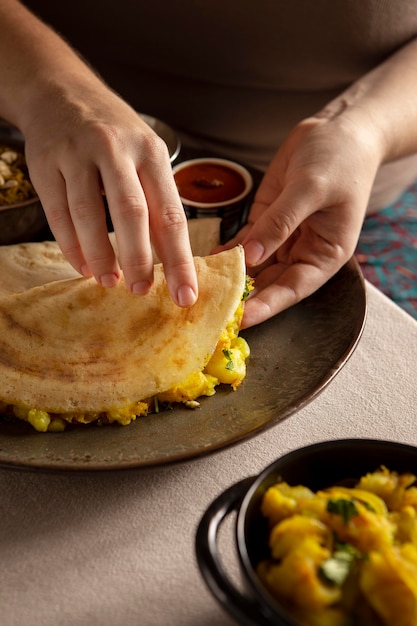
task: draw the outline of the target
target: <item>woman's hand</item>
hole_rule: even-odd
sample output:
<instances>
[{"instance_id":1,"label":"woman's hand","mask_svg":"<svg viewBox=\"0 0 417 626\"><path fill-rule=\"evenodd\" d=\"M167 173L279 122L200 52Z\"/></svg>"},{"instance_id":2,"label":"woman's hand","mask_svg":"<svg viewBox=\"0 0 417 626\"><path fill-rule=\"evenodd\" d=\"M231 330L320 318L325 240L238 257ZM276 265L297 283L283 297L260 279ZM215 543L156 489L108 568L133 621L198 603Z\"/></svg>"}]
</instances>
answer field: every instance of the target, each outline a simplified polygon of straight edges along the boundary
<instances>
[{"instance_id":1,"label":"woman's hand","mask_svg":"<svg viewBox=\"0 0 417 626\"><path fill-rule=\"evenodd\" d=\"M85 276L93 276L104 286L113 286L119 281L120 269L107 234L103 192L106 196L116 236L121 266L127 286L136 294L145 294L150 288L153 278L153 262L151 238L164 265L169 287L173 299L178 305L186 306L194 303L197 293L197 284L184 211L176 188L166 145L130 107L98 81L94 81L77 96L77 86L58 98L49 97L54 106L49 107L42 99L25 132L27 161L32 181L41 201L51 229L64 254L75 269Z\"/></svg>"},{"instance_id":2,"label":"woman's hand","mask_svg":"<svg viewBox=\"0 0 417 626\"><path fill-rule=\"evenodd\" d=\"M21 130L25 138L27 163L32 182L40 198L52 231L64 254L77 271L87 276L93 275L103 286L113 286L119 281L120 269L108 237L103 199L105 193L116 236L120 261L127 286L136 294L145 294L153 282L153 260L151 241L164 265L168 286L173 299L178 305L189 306L195 302L198 289L185 215L173 177L167 147L134 110L112 91L61 38L16 0L0 0L0 18L3 28L0 49L7 61L0 73L0 114Z\"/></svg>"},{"instance_id":3,"label":"woman's hand","mask_svg":"<svg viewBox=\"0 0 417 626\"><path fill-rule=\"evenodd\" d=\"M255 278L255 288L245 306L243 328L262 322L313 293L341 268L352 255L356 246L375 176L380 160L377 140L371 133L345 119L337 117L333 119L310 118L297 125L272 161L259 187L246 225L225 247L230 247L239 243L244 246L249 273Z\"/></svg>"}]
</instances>

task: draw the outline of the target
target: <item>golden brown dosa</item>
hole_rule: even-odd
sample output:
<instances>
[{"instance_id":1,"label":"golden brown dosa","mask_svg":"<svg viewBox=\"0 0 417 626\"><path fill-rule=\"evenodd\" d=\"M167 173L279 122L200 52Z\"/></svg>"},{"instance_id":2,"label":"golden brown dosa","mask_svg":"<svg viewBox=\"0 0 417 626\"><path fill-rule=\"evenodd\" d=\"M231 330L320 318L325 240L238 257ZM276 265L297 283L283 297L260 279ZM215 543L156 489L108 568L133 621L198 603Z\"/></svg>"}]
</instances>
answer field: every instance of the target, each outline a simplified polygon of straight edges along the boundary
<instances>
[{"instance_id":1,"label":"golden brown dosa","mask_svg":"<svg viewBox=\"0 0 417 626\"><path fill-rule=\"evenodd\" d=\"M81 276L66 260L56 242L46 241L47 242L17 244L6 246L0 246L0 266L1 270L0 283L0 296L24 291L29 288L41 285L46 283Z\"/></svg>"},{"instance_id":2,"label":"golden brown dosa","mask_svg":"<svg viewBox=\"0 0 417 626\"><path fill-rule=\"evenodd\" d=\"M24 291L29 288L64 279L79 277L78 272L71 266L62 253L56 241L45 241L16 244L5 246L0 246L0 296ZM220 240L220 218L204 218L187 221L192 250L195 256L207 256ZM109 233L109 239L118 257L118 250L114 233ZM155 265L161 261L153 248L153 256Z\"/></svg>"},{"instance_id":3,"label":"golden brown dosa","mask_svg":"<svg viewBox=\"0 0 417 626\"><path fill-rule=\"evenodd\" d=\"M100 412L120 408L169 389L194 371L202 370L216 346L222 330L233 316L240 302L245 286L244 248L238 247L212 256L195 258L200 294L196 305L186 309L176 306L169 295L162 266L155 265L155 283L147 295L138 297L131 294L122 281L117 287L106 289L98 285L94 279L78 278L58 281L0 297L0 399L8 404L24 405L54 413L81 412Z\"/></svg>"}]
</instances>

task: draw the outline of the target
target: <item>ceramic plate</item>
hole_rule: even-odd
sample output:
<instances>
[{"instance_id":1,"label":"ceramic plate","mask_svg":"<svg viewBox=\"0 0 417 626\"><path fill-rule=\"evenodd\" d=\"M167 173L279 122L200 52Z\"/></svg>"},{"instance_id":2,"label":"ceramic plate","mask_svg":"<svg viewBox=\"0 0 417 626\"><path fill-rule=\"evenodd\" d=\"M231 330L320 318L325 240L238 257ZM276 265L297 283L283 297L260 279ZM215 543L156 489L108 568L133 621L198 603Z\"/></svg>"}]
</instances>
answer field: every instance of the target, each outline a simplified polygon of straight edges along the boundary
<instances>
[{"instance_id":1,"label":"ceramic plate","mask_svg":"<svg viewBox=\"0 0 417 626\"><path fill-rule=\"evenodd\" d=\"M286 418L314 399L341 369L354 350L362 333L366 315L366 296L364 282L356 261L352 259L326 284L312 296L257 327L241 332L251 347L247 376L238 390L221 389L212 397L203 399L199 409L193 410L178 408L141 418L125 428L117 425L102 427L92 425L56 433L39 434L25 423L0 424L0 467L55 471L118 470L132 468L143 468L191 459L239 442L260 432Z\"/></svg>"}]
</instances>

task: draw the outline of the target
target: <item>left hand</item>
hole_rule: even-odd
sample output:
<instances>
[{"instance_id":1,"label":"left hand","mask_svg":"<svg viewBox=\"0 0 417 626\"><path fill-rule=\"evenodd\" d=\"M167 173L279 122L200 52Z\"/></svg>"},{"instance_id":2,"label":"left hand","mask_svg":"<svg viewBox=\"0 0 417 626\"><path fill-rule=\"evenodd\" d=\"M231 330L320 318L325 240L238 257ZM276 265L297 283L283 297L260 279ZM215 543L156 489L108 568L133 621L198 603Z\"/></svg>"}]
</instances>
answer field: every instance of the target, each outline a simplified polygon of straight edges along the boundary
<instances>
[{"instance_id":1,"label":"left hand","mask_svg":"<svg viewBox=\"0 0 417 626\"><path fill-rule=\"evenodd\" d=\"M229 248L239 243L244 246L249 275L255 277L255 288L246 304L242 328L249 327L264 321L316 291L347 262L354 252L360 232L374 179L380 162L377 142L368 126L361 126L337 117L332 119L308 118L297 125L274 157L259 187L246 224L223 248Z\"/></svg>"}]
</instances>

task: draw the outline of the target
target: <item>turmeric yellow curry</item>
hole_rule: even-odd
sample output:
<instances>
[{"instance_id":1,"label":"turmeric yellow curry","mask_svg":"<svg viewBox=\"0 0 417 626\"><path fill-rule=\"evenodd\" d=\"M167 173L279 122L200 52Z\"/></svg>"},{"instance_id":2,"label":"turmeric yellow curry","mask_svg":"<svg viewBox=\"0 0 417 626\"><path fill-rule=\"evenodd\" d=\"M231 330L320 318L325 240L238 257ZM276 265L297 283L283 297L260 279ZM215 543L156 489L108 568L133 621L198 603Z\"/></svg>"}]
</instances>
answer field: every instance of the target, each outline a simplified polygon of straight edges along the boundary
<instances>
[{"instance_id":1,"label":"turmeric yellow curry","mask_svg":"<svg viewBox=\"0 0 417 626\"><path fill-rule=\"evenodd\" d=\"M414 475L397 473L383 467L364 476L353 487L335 486L315 493L303 486L291 486L284 482L278 483L268 489L262 500L262 513L269 520L270 528L269 540L270 558L258 564L258 574L269 591L280 600L297 623L303 626L417 626L417 489Z\"/></svg>"}]
</instances>

